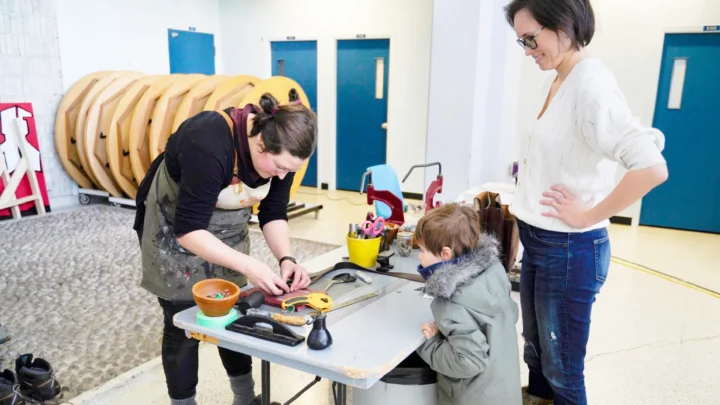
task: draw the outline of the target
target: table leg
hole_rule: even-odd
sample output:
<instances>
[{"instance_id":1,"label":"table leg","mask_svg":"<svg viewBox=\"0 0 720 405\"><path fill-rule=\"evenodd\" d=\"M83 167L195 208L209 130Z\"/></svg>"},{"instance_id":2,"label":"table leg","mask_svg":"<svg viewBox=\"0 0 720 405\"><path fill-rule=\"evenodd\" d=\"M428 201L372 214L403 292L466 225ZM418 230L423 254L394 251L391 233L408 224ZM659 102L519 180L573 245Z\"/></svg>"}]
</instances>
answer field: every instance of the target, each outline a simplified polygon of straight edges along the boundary
<instances>
[{"instance_id":1,"label":"table leg","mask_svg":"<svg viewBox=\"0 0 720 405\"><path fill-rule=\"evenodd\" d=\"M346 385L344 384L338 384L338 405L346 405L347 397L346 399L347 394Z\"/></svg>"},{"instance_id":2,"label":"table leg","mask_svg":"<svg viewBox=\"0 0 720 405\"><path fill-rule=\"evenodd\" d=\"M333 385L333 392L335 403L335 405L346 405L347 401L347 388L345 384L334 382Z\"/></svg>"},{"instance_id":3,"label":"table leg","mask_svg":"<svg viewBox=\"0 0 720 405\"><path fill-rule=\"evenodd\" d=\"M262 395L262 405L271 405L270 382L270 362L263 360L261 367L261 373Z\"/></svg>"}]
</instances>

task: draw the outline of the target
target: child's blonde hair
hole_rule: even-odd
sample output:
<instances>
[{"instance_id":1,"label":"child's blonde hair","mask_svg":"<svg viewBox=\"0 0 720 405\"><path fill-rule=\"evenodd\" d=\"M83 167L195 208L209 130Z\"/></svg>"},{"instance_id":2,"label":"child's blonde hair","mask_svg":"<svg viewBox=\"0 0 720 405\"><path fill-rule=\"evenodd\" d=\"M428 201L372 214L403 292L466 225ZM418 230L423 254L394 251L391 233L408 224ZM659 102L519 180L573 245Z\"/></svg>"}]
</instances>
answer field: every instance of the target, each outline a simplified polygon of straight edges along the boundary
<instances>
[{"instance_id":1,"label":"child's blonde hair","mask_svg":"<svg viewBox=\"0 0 720 405\"><path fill-rule=\"evenodd\" d=\"M415 231L415 237L418 243L435 256L439 256L444 246L452 250L454 257L460 257L476 249L481 237L481 233L478 214L472 208L455 203L451 203L433 209L420 220Z\"/></svg>"}]
</instances>

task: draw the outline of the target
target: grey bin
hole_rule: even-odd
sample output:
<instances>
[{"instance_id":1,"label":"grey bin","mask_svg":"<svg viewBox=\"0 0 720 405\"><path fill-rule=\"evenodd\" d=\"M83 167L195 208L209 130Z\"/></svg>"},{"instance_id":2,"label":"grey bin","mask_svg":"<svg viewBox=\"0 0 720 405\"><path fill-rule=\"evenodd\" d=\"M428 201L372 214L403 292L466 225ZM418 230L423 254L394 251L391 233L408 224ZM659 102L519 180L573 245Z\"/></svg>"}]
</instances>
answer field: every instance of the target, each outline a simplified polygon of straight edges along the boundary
<instances>
[{"instance_id":1,"label":"grey bin","mask_svg":"<svg viewBox=\"0 0 720 405\"><path fill-rule=\"evenodd\" d=\"M414 351L409 357L404 360L395 368L369 389L365 390L356 388L352 388L352 405L401 405L405 404L420 405L438 405L437 378L437 373L430 368L425 361L420 358Z\"/></svg>"}]
</instances>

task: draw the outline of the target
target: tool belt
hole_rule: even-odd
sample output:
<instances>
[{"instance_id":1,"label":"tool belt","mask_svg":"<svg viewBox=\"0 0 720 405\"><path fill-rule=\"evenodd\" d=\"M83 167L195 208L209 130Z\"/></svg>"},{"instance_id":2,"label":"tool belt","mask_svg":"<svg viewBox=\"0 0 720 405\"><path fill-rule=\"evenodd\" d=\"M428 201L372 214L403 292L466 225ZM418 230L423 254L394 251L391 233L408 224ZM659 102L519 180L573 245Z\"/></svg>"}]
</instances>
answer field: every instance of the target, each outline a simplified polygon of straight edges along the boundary
<instances>
[{"instance_id":1,"label":"tool belt","mask_svg":"<svg viewBox=\"0 0 720 405\"><path fill-rule=\"evenodd\" d=\"M506 273L512 269L516 261L519 248L519 232L515 216L510 213L508 205L502 203L501 198L499 193L484 191L475 196L474 201L474 208L478 213L480 217L480 227L482 231L497 238L501 246L501 255L500 259L505 268Z\"/></svg>"}]
</instances>

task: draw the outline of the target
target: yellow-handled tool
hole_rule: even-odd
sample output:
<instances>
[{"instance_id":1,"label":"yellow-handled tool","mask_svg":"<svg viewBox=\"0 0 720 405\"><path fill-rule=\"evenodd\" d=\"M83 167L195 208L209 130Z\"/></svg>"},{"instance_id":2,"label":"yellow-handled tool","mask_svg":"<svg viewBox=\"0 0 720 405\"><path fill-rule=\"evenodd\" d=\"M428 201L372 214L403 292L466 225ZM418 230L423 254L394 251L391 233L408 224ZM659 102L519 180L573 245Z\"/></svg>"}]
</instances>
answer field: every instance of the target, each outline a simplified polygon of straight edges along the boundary
<instances>
[{"instance_id":1,"label":"yellow-handled tool","mask_svg":"<svg viewBox=\"0 0 720 405\"><path fill-rule=\"evenodd\" d=\"M303 326L312 323L312 318L308 316L306 317L287 315L280 314L262 310L252 308L247 310L247 315L252 315L264 317L272 319L278 322L295 326Z\"/></svg>"},{"instance_id":2,"label":"yellow-handled tool","mask_svg":"<svg viewBox=\"0 0 720 405\"><path fill-rule=\"evenodd\" d=\"M290 312L294 311L294 308L298 306L305 305L309 306L312 308L321 312L325 312L332 308L333 302L329 295L322 293L312 293L295 297L284 300L281 304L282 309Z\"/></svg>"}]
</instances>

